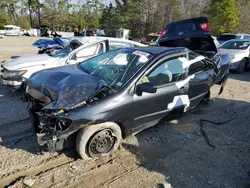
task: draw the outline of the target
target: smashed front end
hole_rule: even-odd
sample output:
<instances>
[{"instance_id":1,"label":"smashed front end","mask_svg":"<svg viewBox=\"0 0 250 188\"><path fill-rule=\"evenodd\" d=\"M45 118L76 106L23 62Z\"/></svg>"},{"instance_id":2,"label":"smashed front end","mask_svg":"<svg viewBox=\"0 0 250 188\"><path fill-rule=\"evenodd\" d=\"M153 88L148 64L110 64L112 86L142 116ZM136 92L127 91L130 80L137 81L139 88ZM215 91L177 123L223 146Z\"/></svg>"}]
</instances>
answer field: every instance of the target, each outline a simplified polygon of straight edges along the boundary
<instances>
[{"instance_id":1,"label":"smashed front end","mask_svg":"<svg viewBox=\"0 0 250 188\"><path fill-rule=\"evenodd\" d=\"M49 151L55 151L60 150L67 146L68 145L67 140L67 134L63 134L70 126L72 124L72 120L62 117L58 116L57 113L50 112L41 112L43 111L37 112L33 109L35 108L30 108L29 110L31 121L32 127L37 136L37 140L39 145L47 145Z\"/></svg>"},{"instance_id":2,"label":"smashed front end","mask_svg":"<svg viewBox=\"0 0 250 188\"><path fill-rule=\"evenodd\" d=\"M44 84L40 84L40 80L33 78L29 79L27 91L29 96L30 108L29 110L31 122L33 130L37 135L38 145L46 145L50 151L56 151L71 147L75 144L76 135L78 130L87 126L93 123L93 120L87 115L85 115L85 111L89 111L94 104L110 95L112 91L108 86L104 85L101 81L91 77L86 77L86 75L82 75L77 80L76 75L67 75L64 79L61 75L65 75L65 71L63 74L57 73L57 77L60 77L60 82L56 82L59 84L45 84L46 80L42 80ZM47 75L48 80L53 80L48 76ZM57 80L55 76L53 81Z\"/></svg>"},{"instance_id":3,"label":"smashed front end","mask_svg":"<svg viewBox=\"0 0 250 188\"><path fill-rule=\"evenodd\" d=\"M79 116L79 119L71 119L72 114L74 117L77 113L82 114L81 108L83 110L85 108L89 108L100 100L107 97L111 92L109 88L103 86L97 93L83 101L73 106L69 109L46 109L51 103L48 104L42 103L32 97L29 98L32 102L32 106L29 110L32 127L37 136L37 141L40 146L47 145L49 151L57 151L74 146L75 142L76 135L73 133L77 133L78 130L87 126L95 122L93 120Z\"/></svg>"},{"instance_id":4,"label":"smashed front end","mask_svg":"<svg viewBox=\"0 0 250 188\"><path fill-rule=\"evenodd\" d=\"M1 78L3 82L3 84L9 87L14 90L16 90L20 88L22 84L22 82L25 80L21 77L28 71L26 70L9 70L3 65L1 65L2 71L1 69L2 76L1 74Z\"/></svg>"}]
</instances>

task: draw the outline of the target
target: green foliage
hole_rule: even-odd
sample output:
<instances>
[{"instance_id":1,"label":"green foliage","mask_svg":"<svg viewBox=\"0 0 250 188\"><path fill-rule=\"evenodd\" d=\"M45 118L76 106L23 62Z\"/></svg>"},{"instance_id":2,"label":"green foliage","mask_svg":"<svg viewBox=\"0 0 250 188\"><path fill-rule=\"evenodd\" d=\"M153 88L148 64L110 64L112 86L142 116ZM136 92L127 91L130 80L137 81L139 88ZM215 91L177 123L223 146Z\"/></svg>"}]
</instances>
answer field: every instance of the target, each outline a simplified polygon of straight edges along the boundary
<instances>
[{"instance_id":1,"label":"green foliage","mask_svg":"<svg viewBox=\"0 0 250 188\"><path fill-rule=\"evenodd\" d=\"M4 12L1 12L0 15L0 29L3 29L5 25L12 24L10 17Z\"/></svg>"},{"instance_id":2,"label":"green foliage","mask_svg":"<svg viewBox=\"0 0 250 188\"><path fill-rule=\"evenodd\" d=\"M22 29L29 30L31 27L29 21L23 16L20 16L18 19L18 27L19 25Z\"/></svg>"},{"instance_id":3,"label":"green foliage","mask_svg":"<svg viewBox=\"0 0 250 188\"><path fill-rule=\"evenodd\" d=\"M135 25L137 20L139 20L139 8L140 10L139 2L134 2L131 0L127 0L126 3L122 3L118 0L116 0L116 7L115 7L111 4L108 6L104 8L102 16L100 22L103 30L104 29L108 35L113 36L114 36L115 32L115 30L121 27L132 30L133 32L133 28Z\"/></svg>"},{"instance_id":4,"label":"green foliage","mask_svg":"<svg viewBox=\"0 0 250 188\"><path fill-rule=\"evenodd\" d=\"M111 4L108 5L110 6L106 6L103 10L102 16L100 20L101 28L105 30L105 33L109 36L114 36L115 34L115 30L120 26L117 26L117 24L119 20L116 13L115 7Z\"/></svg>"},{"instance_id":5,"label":"green foliage","mask_svg":"<svg viewBox=\"0 0 250 188\"><path fill-rule=\"evenodd\" d=\"M96 29L100 28L105 30L105 33L109 36L115 36L115 31L120 28L130 29L133 36L141 37L152 32L159 32L164 28L167 23L185 18L197 17L206 15L209 19L212 31L215 34L226 32L250 32L250 24L247 23L250 18L249 12L250 8L250 0L115 0L115 3L105 6L106 0L75 0L76 4L72 4L73 0L0 0L0 28L7 24L11 24L20 25L22 28L29 29L31 24L32 27L38 27L41 25L45 25L52 29L63 31L71 31L75 28L83 29L84 28Z\"/></svg>"},{"instance_id":6,"label":"green foliage","mask_svg":"<svg viewBox=\"0 0 250 188\"><path fill-rule=\"evenodd\" d=\"M206 12L212 27L212 32L216 34L221 33L227 32L231 32L233 33L238 25L239 25L239 21L240 13L236 0L212 0L209 8Z\"/></svg>"}]
</instances>

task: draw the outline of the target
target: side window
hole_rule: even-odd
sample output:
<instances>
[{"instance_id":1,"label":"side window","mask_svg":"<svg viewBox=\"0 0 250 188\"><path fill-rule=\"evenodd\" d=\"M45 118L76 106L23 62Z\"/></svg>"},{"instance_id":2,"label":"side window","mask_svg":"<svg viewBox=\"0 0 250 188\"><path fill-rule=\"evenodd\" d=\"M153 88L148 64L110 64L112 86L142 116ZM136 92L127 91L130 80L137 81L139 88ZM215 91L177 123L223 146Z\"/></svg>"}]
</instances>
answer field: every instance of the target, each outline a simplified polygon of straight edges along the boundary
<instances>
[{"instance_id":1,"label":"side window","mask_svg":"<svg viewBox=\"0 0 250 188\"><path fill-rule=\"evenodd\" d=\"M99 45L98 54L98 55L104 53L104 47L102 43Z\"/></svg>"},{"instance_id":2,"label":"side window","mask_svg":"<svg viewBox=\"0 0 250 188\"><path fill-rule=\"evenodd\" d=\"M206 71L212 69L216 68L215 67L215 64L211 62L204 60L200 61L194 63L190 65L189 70L189 74L187 75L190 75L198 73L202 71Z\"/></svg>"},{"instance_id":3,"label":"side window","mask_svg":"<svg viewBox=\"0 0 250 188\"><path fill-rule=\"evenodd\" d=\"M248 35L244 35L243 39L250 39L250 36Z\"/></svg>"},{"instance_id":4,"label":"side window","mask_svg":"<svg viewBox=\"0 0 250 188\"><path fill-rule=\"evenodd\" d=\"M188 55L188 59L191 60L192 60L198 57L199 55L193 52L189 52Z\"/></svg>"},{"instance_id":5,"label":"side window","mask_svg":"<svg viewBox=\"0 0 250 188\"><path fill-rule=\"evenodd\" d=\"M196 62L190 65L189 70L189 75L191 75L199 72L204 70L205 68L205 66L203 62L201 61L197 61L199 62Z\"/></svg>"},{"instance_id":6,"label":"side window","mask_svg":"<svg viewBox=\"0 0 250 188\"><path fill-rule=\"evenodd\" d=\"M92 56L96 53L97 47L97 45L92 45L94 46L90 46L82 49L76 52L76 57L79 58L83 57Z\"/></svg>"},{"instance_id":7,"label":"side window","mask_svg":"<svg viewBox=\"0 0 250 188\"><path fill-rule=\"evenodd\" d=\"M110 43L109 46L110 50L115 50L116 49L129 47L133 47L133 45L120 43Z\"/></svg>"},{"instance_id":8,"label":"side window","mask_svg":"<svg viewBox=\"0 0 250 188\"><path fill-rule=\"evenodd\" d=\"M183 79L185 74L185 70L183 68L182 63L179 59L175 58L176 59L168 60L165 62L156 67L149 75L143 78L143 82L149 82L157 86L163 85L166 84L173 82L179 81Z\"/></svg>"}]
</instances>

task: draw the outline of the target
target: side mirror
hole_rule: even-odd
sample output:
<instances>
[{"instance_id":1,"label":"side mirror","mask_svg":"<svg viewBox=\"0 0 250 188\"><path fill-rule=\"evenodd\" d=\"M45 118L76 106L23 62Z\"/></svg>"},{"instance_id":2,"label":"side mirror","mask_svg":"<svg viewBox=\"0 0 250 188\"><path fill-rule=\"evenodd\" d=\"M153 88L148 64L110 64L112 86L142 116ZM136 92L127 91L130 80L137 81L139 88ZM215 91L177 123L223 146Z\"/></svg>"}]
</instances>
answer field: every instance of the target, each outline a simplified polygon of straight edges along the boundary
<instances>
[{"instance_id":1,"label":"side mirror","mask_svg":"<svg viewBox=\"0 0 250 188\"><path fill-rule=\"evenodd\" d=\"M142 95L142 92L151 93L156 93L157 89L156 86L153 85L153 84L146 82L148 83L144 83L137 85L136 89L136 93L139 95Z\"/></svg>"}]
</instances>

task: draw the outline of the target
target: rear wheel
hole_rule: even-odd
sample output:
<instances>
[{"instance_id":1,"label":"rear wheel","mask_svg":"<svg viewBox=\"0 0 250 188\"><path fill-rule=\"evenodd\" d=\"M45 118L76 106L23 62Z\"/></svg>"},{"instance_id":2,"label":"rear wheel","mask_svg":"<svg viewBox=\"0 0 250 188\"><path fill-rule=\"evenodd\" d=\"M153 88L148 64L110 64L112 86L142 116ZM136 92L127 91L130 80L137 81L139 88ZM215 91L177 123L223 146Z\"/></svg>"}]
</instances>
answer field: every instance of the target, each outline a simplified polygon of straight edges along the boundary
<instances>
[{"instance_id":1,"label":"rear wheel","mask_svg":"<svg viewBox=\"0 0 250 188\"><path fill-rule=\"evenodd\" d=\"M242 74L244 73L246 63L246 59L244 59L246 58L242 59L237 70L237 73Z\"/></svg>"},{"instance_id":2,"label":"rear wheel","mask_svg":"<svg viewBox=\"0 0 250 188\"><path fill-rule=\"evenodd\" d=\"M76 149L80 156L84 159L99 158L103 156L107 155L118 148L119 145L122 138L121 130L119 126L117 124L110 122L101 124L93 125L92 125L79 131L76 142Z\"/></svg>"}]
</instances>

